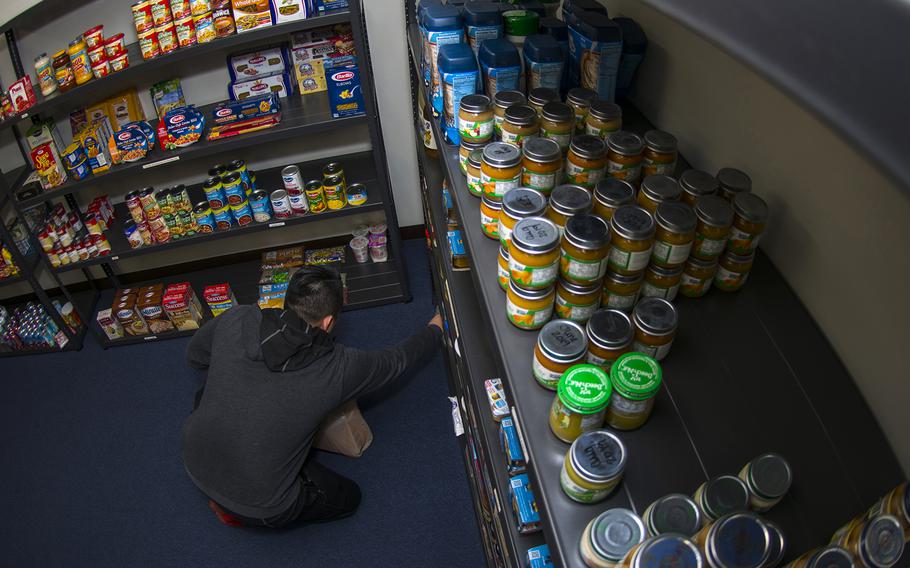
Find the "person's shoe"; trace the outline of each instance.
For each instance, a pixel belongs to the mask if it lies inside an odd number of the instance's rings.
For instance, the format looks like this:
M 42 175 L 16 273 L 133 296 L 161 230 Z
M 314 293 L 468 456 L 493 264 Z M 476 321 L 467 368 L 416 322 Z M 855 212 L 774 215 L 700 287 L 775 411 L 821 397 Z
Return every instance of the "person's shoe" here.
M 226 526 L 239 527 L 244 526 L 240 519 L 225 510 L 213 500 L 209 500 L 208 504 L 210 508 L 215 514 L 219 521 Z

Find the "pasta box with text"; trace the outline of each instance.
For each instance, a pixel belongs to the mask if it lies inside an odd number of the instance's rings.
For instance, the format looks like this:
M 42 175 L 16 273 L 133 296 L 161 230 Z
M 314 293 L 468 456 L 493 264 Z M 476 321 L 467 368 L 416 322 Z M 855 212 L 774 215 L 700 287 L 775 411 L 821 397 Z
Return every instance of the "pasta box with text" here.
M 364 103 L 357 65 L 353 63 L 353 57 L 350 58 L 350 63 L 344 64 L 348 57 L 343 58 L 335 58 L 325 61 L 325 69 L 327 88 L 332 116 L 338 118 L 365 114 Z

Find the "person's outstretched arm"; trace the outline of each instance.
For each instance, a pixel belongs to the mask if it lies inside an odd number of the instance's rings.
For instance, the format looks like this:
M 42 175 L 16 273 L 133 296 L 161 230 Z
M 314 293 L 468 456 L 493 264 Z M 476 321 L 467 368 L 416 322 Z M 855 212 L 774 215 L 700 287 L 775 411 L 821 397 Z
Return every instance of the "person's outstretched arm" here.
M 217 317 L 204 324 L 193 336 L 187 347 L 187 362 L 190 367 L 198 369 L 207 369 L 210 364 L 213 339 L 219 319 Z

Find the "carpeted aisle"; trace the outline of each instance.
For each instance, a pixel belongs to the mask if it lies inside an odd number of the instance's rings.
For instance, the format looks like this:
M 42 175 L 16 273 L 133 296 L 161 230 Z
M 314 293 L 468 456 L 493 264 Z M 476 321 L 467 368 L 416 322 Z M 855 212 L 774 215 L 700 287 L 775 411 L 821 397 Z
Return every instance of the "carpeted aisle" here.
M 187 339 L 103 350 L 90 337 L 81 352 L 0 359 L 0 488 L 0 565 L 21 567 L 262 566 L 270 567 L 427 566 L 478 567 L 485 563 L 460 449 L 452 427 L 442 355 L 400 387 L 365 406 L 364 413 L 374 432 L 374 444 L 360 460 L 321 454 L 320 460 L 359 482 L 364 493 L 363 505 L 354 516 L 339 522 L 280 530 L 230 528 L 219 524 L 185 474 L 179 458 L 179 430 L 191 407 L 201 376 L 185 367 L 183 355 Z M 419 329 L 432 315 L 431 287 L 422 240 L 404 243 L 414 302 L 345 313 L 337 333 L 341 341 L 361 347 L 382 347 Z

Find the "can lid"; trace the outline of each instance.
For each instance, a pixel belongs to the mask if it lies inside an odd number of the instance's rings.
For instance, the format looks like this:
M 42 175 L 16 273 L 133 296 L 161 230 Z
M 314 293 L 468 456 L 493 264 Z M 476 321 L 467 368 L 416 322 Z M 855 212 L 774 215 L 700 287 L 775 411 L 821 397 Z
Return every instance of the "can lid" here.
M 210 210 L 210 205 L 208 201 L 201 201 L 203 202 L 196 203 L 194 207 L 194 212 L 197 213 L 201 213 L 207 210 Z
M 649 530 L 654 534 L 675 533 L 690 537 L 694 535 L 701 528 L 701 513 L 695 502 L 688 496 L 681 494 L 671 494 L 663 497 L 654 502 L 648 514 L 648 520 Z
M 840 546 L 830 545 L 819 550 L 811 556 L 806 565 L 806 568 L 856 568 L 852 554 Z
M 310 180 L 305 183 L 304 187 L 305 191 L 312 191 L 321 190 L 323 186 L 322 180 L 315 179 L 314 180 Z
M 567 122 L 574 123 L 574 110 L 568 104 L 557 101 L 547 102 L 542 108 L 541 117 L 549 121 L 556 122 Z
M 542 289 L 529 289 L 523 288 L 517 285 L 514 280 L 510 280 L 509 289 L 520 298 L 532 301 L 543 299 L 552 294 L 554 290 L 554 286 L 550 286 Z
M 738 477 L 731 475 L 721 475 L 706 482 L 701 498 L 701 504 L 707 514 L 713 518 L 717 518 L 730 513 L 748 510 L 749 502 L 749 492 L 744 482 Z
M 675 568 L 702 568 L 702 559 L 698 548 L 689 540 L 680 535 L 666 534 L 649 539 L 639 548 L 632 563 L 630 568 L 657 568 L 668 566 Z
M 465 137 L 461 137 L 460 144 L 461 147 L 466 149 L 470 152 L 476 150 L 482 150 L 491 142 L 485 141 L 474 141 L 470 140 Z
M 469 165 L 479 168 L 481 167 L 483 152 L 482 150 L 473 150 L 469 152 L 468 161 Z
M 513 90 L 504 90 L 502 91 L 498 91 L 494 96 L 494 104 L 499 107 L 503 108 L 507 108 L 513 105 L 525 103 L 526 101 L 525 95 L 519 91 Z M 487 40 L 481 45 L 485 45 L 491 40 Z M 501 40 L 507 42 L 509 40 Z
M 535 12 L 527 10 L 509 10 L 502 13 L 504 29 L 505 35 L 518 36 L 526 36 L 537 33 L 539 26 L 539 20 L 540 16 Z
M 744 172 L 738 169 L 730 167 L 724 167 L 719 170 L 716 176 L 717 181 L 721 187 L 730 192 L 751 192 L 752 184 L 751 178 Z
M 573 441 L 569 451 L 571 464 L 574 470 L 584 479 L 592 483 L 603 483 L 611 480 L 622 474 L 626 464 L 627 458 L 626 446 L 618 436 L 604 428 L 583 433 Z
M 533 253 L 539 253 L 548 252 L 555 249 L 559 246 L 559 231 L 555 224 L 549 219 L 542 217 L 530 217 L 520 220 L 515 224 L 511 237 L 511 245 L 522 251 Z
M 624 205 L 617 208 L 611 219 L 611 228 L 616 234 L 625 238 L 636 239 L 647 239 L 654 235 L 656 228 L 654 219 L 648 211 L 641 207 L 636 205 Z
M 590 211 L 592 206 L 592 200 L 590 192 L 581 186 L 568 184 L 564 184 L 558 186 L 552 190 L 549 201 L 550 206 L 559 213 L 568 216 Z
M 222 177 L 222 184 L 231 185 L 237 183 L 239 183 L 240 179 L 240 174 L 236 172 L 232 172 Z
M 639 136 L 633 133 L 625 131 L 617 131 L 610 135 L 608 141 L 608 148 L 612 151 L 622 155 L 638 155 L 642 153 L 643 147 L 643 141 Z
M 659 203 L 663 201 L 674 201 L 680 198 L 681 193 L 681 189 L 676 179 L 666 175 L 658 174 L 646 176 L 642 182 L 641 189 L 644 194 L 651 199 Z
M 646 132 L 644 136 L 644 141 L 647 147 L 657 152 L 664 153 L 675 152 L 677 149 L 677 139 L 671 133 L 659 130 L 653 129 Z
M 573 137 L 570 146 L 570 151 L 582 158 L 592 160 L 597 160 L 605 158 L 607 149 L 606 145 L 600 137 L 588 134 L 581 134 Z
M 694 211 L 698 218 L 708 225 L 723 227 L 729 226 L 732 224 L 734 212 L 732 207 L 728 201 L 717 195 L 704 195 L 697 198 Z
M 642 520 L 631 510 L 620 508 L 615 508 L 603 512 L 593 521 L 590 538 L 594 549 L 601 557 L 615 562 L 619 561 L 632 547 L 644 540 L 646 534 Z
M 679 183 L 683 190 L 696 196 L 707 195 L 716 193 L 718 186 L 717 179 L 709 173 L 701 170 L 690 169 L 680 174 Z
M 225 174 L 227 170 L 226 166 L 220 164 L 215 166 L 208 170 L 208 175 L 212 177 L 219 177 Z
M 569 320 L 557 319 L 546 323 L 538 335 L 537 344 L 545 355 L 558 363 L 569 363 L 577 360 L 584 355 L 587 349 L 587 339 L 584 331 L 578 323 Z
M 569 243 L 579 248 L 587 250 L 594 250 L 604 248 L 609 242 L 609 226 L 600 216 L 582 213 L 573 216 L 568 219 L 565 226 L 564 236 Z
M 662 380 L 662 372 L 661 367 L 655 359 L 643 353 L 632 352 L 621 355 L 613 364 L 610 369 L 610 377 L 614 388 L 627 398 L 634 400 L 643 400 L 653 397 L 660 387 Z
M 710 527 L 705 546 L 705 550 L 708 562 L 711 566 L 723 566 L 752 567 L 763 566 L 769 556 L 769 534 L 765 525 L 755 514 L 744 512 L 735 512 L 720 518 Z
M 242 159 L 238 159 L 233 161 L 228 165 L 229 169 L 233 171 L 244 168 L 246 165 L 244 160 Z
M 769 212 L 767 204 L 762 198 L 755 194 L 750 192 L 742 192 L 735 195 L 733 199 L 733 207 L 736 214 L 750 222 L 759 223 L 767 222 Z
M 634 334 L 632 323 L 628 315 L 618 309 L 599 309 L 593 313 L 586 325 L 586 330 L 591 342 L 605 349 L 617 349 L 627 346 L 632 342 Z
M 769 499 L 776 499 L 786 494 L 792 482 L 792 471 L 787 461 L 778 454 L 770 452 L 760 455 L 749 463 L 747 481 L 749 486 L 758 496 Z
M 499 252 L 500 256 L 507 261 L 508 261 L 509 257 L 510 256 L 508 251 L 504 246 L 500 245 Z
M 324 176 L 327 177 L 338 174 L 343 173 L 343 166 L 338 162 L 330 162 L 324 166 L 322 171 Z
M 529 188 L 519 187 L 507 191 L 502 197 L 502 209 L 511 216 L 517 218 L 531 217 L 541 215 L 545 210 L 547 201 L 545 196 L 539 191 Z
M 786 550 L 786 540 L 782 530 L 777 524 L 769 521 L 763 520 L 766 528 L 769 534 L 769 556 L 764 566 L 778 566 L 784 555 Z
M 521 163 L 521 154 L 519 148 L 515 145 L 503 142 L 493 142 L 486 145 L 483 149 L 483 154 L 482 161 L 492 166 L 499 168 L 504 168 L 513 167 Z M 533 112 L 533 109 L 528 108 Z
M 555 141 L 549 138 L 533 137 L 523 140 L 522 152 L 524 156 L 534 161 L 541 162 L 550 162 L 563 159 L 559 144 Z
M 655 220 L 659 226 L 673 232 L 682 233 L 687 233 L 693 231 L 696 227 L 697 219 L 690 206 L 684 203 L 673 201 L 664 201 L 658 204 L 655 214 Z
M 583 107 L 590 107 L 592 103 L 597 97 L 597 93 L 593 90 L 582 87 L 575 87 L 568 91 L 566 100 L 571 105 Z
M 891 568 L 900 559 L 904 548 L 904 534 L 899 520 L 891 515 L 878 515 L 867 521 L 863 527 L 859 541 L 859 555 L 862 562 L 871 568 Z
M 662 298 L 648 297 L 639 301 L 633 310 L 633 321 L 639 329 L 653 335 L 665 335 L 674 331 L 678 324 L 678 313 L 672 303 Z
M 521 103 L 509 106 L 506 110 L 504 115 L 506 121 L 520 126 L 529 126 L 537 124 L 538 118 L 536 110 L 532 107 L 526 104 Z
M 632 204 L 634 200 L 635 189 L 628 181 L 612 177 L 607 177 L 598 181 L 595 187 L 594 192 L 595 198 L 603 204 L 614 208 L 628 204 Z
M 590 115 L 595 118 L 604 121 L 616 119 L 622 117 L 622 109 L 618 104 L 603 100 L 594 100 L 591 104 L 589 111 Z
M 485 112 L 491 110 L 491 102 L 490 98 L 482 94 L 471 94 L 463 97 L 460 102 L 460 109 L 466 112 L 476 114 Z
M 598 412 L 605 408 L 609 403 L 612 387 L 608 375 L 599 366 L 588 364 L 579 364 L 571 367 L 563 373 L 558 384 L 557 393 L 560 400 L 573 411 L 582 414 L 590 414 Z

